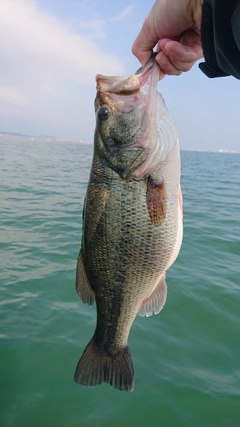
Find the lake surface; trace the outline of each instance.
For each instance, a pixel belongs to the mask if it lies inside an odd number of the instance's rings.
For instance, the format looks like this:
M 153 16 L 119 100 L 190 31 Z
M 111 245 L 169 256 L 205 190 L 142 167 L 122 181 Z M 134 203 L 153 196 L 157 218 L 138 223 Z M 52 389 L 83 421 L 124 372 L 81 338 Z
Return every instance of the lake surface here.
M 84 306 L 75 293 L 75 268 L 81 240 L 82 210 L 92 157 L 92 146 L 67 142 L 32 141 L 28 139 L 12 139 L 8 137 L 0 141 L 0 405 L 0 426 L 29 427 L 118 427 L 122 426 L 205 427 L 238 427 L 240 422 L 240 170 L 240 155 L 214 153 L 182 152 L 182 185 L 184 204 L 184 240 L 178 259 L 167 273 L 168 295 L 166 304 L 161 314 L 147 318 L 137 317 L 132 327 L 129 340 L 135 371 L 135 388 L 132 393 L 120 392 L 105 384 L 92 388 L 84 388 L 74 383 L 73 376 L 79 357 L 94 332 L 96 316 L 94 307 Z

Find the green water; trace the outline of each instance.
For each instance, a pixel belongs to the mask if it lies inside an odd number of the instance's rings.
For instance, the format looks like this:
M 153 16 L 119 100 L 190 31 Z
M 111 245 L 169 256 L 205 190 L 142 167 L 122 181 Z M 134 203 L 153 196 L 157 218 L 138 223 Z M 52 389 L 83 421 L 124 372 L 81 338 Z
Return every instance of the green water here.
M 77 362 L 95 327 L 95 309 L 82 304 L 76 295 L 74 287 L 76 259 L 79 251 L 81 235 L 81 214 L 91 161 L 92 149 L 91 145 L 23 140 L 18 141 L 7 138 L 0 143 L 0 384 L 0 426 L 29 427 L 151 426 L 176 427 L 238 427 L 240 423 L 240 194 L 240 155 L 187 152 L 182 152 L 182 185 L 184 201 L 184 239 L 179 257 L 167 274 L 168 296 L 166 305 L 159 315 L 148 318 L 137 317 L 132 328 L 129 340 L 135 371 L 135 390 L 131 393 L 119 392 L 106 384 L 93 388 L 83 388 L 74 382 L 73 377 Z

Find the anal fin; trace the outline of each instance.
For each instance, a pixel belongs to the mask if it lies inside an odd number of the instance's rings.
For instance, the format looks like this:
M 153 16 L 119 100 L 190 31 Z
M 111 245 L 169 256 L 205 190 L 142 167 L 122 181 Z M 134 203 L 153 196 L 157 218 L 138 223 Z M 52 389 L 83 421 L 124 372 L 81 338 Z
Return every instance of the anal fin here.
M 167 296 L 167 287 L 165 279 L 165 272 L 160 278 L 159 282 L 150 295 L 147 299 L 143 301 L 138 313 L 140 316 L 144 316 L 148 317 L 152 315 L 154 312 L 154 314 L 158 314 L 162 309 L 165 303 Z
M 94 302 L 95 298 L 95 295 L 93 290 L 90 284 L 86 274 L 85 267 L 83 261 L 82 250 L 81 248 L 78 258 L 77 262 L 76 275 L 76 290 L 79 296 L 82 300 L 83 302 L 92 306 Z
M 164 181 L 163 181 L 159 183 L 156 182 L 149 176 L 147 180 L 147 205 L 148 211 L 152 224 L 156 225 L 157 226 L 161 224 L 164 219 L 166 215 L 166 194 Z

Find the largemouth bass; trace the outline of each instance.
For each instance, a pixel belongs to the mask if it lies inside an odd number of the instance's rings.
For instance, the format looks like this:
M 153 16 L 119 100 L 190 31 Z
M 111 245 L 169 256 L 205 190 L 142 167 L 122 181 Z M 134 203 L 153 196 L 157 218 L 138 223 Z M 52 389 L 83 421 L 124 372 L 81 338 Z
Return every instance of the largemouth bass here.
M 93 386 L 106 382 L 120 390 L 132 391 L 134 387 L 134 374 L 131 355 L 128 345 L 129 332 L 136 315 L 149 316 L 160 312 L 165 303 L 167 292 L 165 273 L 175 260 L 179 252 L 182 240 L 182 200 L 180 184 L 180 157 L 177 130 L 174 122 L 166 108 L 163 98 L 157 91 L 159 68 L 152 57 L 148 63 L 134 74 L 127 77 L 108 77 L 96 75 L 97 93 L 95 101 L 96 121 L 92 167 L 84 206 L 82 242 L 77 264 L 76 289 L 83 302 L 92 305 L 96 300 L 97 314 L 97 322 L 95 332 L 78 363 L 74 377 L 76 382 L 85 386 Z

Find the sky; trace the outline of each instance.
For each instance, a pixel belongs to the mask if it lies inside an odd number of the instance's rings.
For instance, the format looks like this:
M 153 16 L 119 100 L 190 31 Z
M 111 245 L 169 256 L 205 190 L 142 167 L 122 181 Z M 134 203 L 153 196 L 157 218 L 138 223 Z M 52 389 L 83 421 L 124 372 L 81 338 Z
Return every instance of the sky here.
M 135 72 L 141 66 L 131 52 L 132 45 L 154 1 L 148 0 L 124 0 L 120 2 L 109 0 L 0 0 L 0 131 L 15 132 L 36 136 L 49 135 L 64 139 L 82 140 L 92 143 L 95 125 L 94 100 L 96 91 L 95 75 L 99 73 L 107 75 L 128 75 Z M 181 149 L 216 151 L 220 149 L 240 151 L 240 81 L 231 77 L 209 79 L 201 72 L 196 64 L 190 71 L 179 76 L 167 76 L 159 82 L 158 89 L 163 95 L 168 109 L 175 119 L 179 133 Z

